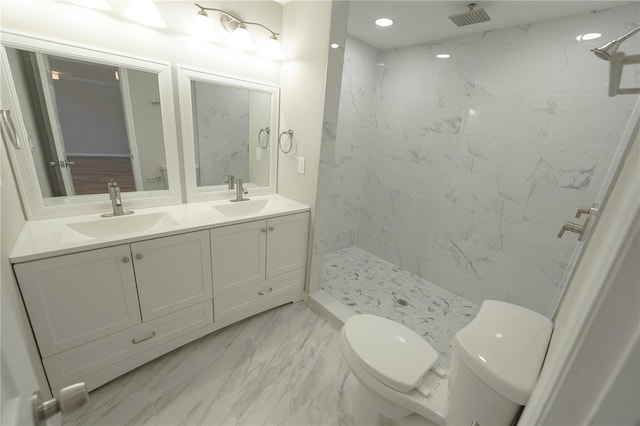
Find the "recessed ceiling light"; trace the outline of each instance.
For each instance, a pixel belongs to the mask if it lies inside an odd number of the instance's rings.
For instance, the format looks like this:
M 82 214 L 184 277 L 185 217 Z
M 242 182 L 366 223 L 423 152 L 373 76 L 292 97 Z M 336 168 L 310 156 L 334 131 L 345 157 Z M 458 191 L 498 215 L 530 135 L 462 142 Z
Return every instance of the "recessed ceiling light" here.
M 388 18 L 379 18 L 375 20 L 375 24 L 380 27 L 388 27 L 392 25 L 393 25 L 394 21 L 392 19 Z
M 576 40 L 580 41 L 584 41 L 593 40 L 601 37 L 603 35 L 599 33 L 584 33 L 586 34 L 581 34 L 576 37 Z
M 335 43 L 331 43 L 330 47 L 334 49 L 336 49 L 340 47 L 339 44 Z
M 437 54 L 436 57 L 440 59 L 446 59 L 451 57 L 451 55 L 449 54 L 444 53 L 442 54 Z

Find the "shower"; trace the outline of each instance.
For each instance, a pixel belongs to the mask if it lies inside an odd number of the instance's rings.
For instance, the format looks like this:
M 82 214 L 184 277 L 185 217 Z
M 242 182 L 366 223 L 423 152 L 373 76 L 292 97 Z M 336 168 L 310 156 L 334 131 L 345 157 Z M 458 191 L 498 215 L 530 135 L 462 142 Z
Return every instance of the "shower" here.
M 607 43 L 600 47 L 590 50 L 599 58 L 606 61 L 611 61 L 612 57 L 617 51 L 621 44 L 627 39 L 640 31 L 640 25 L 626 34 L 614 40 Z
M 600 202 L 597 196 L 609 183 L 608 171 L 613 169 L 630 136 L 624 132 L 639 118 L 640 104 L 638 95 L 609 97 L 602 82 L 606 65 L 595 59 L 589 51 L 600 43 L 576 39 L 572 29 L 591 29 L 616 36 L 629 26 L 630 17 L 640 16 L 640 2 L 593 12 L 580 2 L 559 2 L 578 13 L 497 28 L 508 9 L 511 2 L 492 2 L 485 7 L 493 19 L 477 25 L 455 26 L 448 19 L 460 10 L 451 2 L 359 1 L 350 3 L 349 23 L 341 67 L 342 75 L 333 92 L 340 92 L 338 110 L 327 113 L 328 121 L 338 120 L 323 137 L 311 277 L 312 300 L 335 311 L 337 319 L 347 311 L 381 315 L 410 327 L 435 347 L 444 360 L 448 358 L 451 336 L 477 313 L 477 306 L 486 299 L 507 301 L 552 317 L 576 261 L 574 254 L 583 246 L 573 234 L 558 240 L 558 229 L 581 208 Z M 414 39 L 416 27 L 436 18 L 443 22 L 443 33 L 421 41 Z M 373 29 L 375 18 L 390 16 L 393 10 L 401 10 L 405 25 Z M 609 51 L 614 64 L 622 52 Z M 621 81 L 635 83 L 636 73 Z M 533 16 L 540 8 L 531 6 L 527 13 Z M 616 40 L 620 44 L 635 31 Z

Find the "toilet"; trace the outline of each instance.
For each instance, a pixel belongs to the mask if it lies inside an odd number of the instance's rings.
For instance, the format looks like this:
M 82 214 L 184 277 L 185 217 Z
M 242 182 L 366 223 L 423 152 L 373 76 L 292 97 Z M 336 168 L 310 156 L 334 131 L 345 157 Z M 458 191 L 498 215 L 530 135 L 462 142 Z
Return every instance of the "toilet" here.
M 482 304 L 476 317 L 455 335 L 452 343 L 453 349 L 449 371 L 438 364 L 438 355 L 434 348 L 415 332 L 389 319 L 369 314 L 355 315 L 346 321 L 340 333 L 340 343 L 344 359 L 358 381 L 355 408 L 359 413 L 378 413 L 390 419 L 412 418 L 412 424 L 431 425 L 510 425 L 528 400 L 536 382 L 545 357 L 553 326 L 549 319 L 531 310 L 505 302 L 486 300 Z

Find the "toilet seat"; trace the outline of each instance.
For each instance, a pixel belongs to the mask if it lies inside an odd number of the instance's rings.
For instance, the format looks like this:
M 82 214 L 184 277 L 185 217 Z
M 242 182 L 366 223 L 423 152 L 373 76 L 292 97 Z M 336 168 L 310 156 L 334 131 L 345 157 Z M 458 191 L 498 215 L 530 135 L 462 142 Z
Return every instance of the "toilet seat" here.
M 386 318 L 372 315 L 363 314 L 351 317 L 345 323 L 343 329 L 346 344 L 368 372 L 381 382 L 395 390 L 405 393 L 419 386 L 422 382 L 426 373 L 432 368 L 438 359 L 438 354 L 432 346 L 416 333 L 402 325 Z
M 340 333 L 340 342 L 344 359 L 352 372 L 361 384 L 385 400 L 419 415 L 438 425 L 444 425 L 448 392 L 448 380 L 443 379 L 429 370 L 423 378 L 422 384 L 432 389 L 428 396 L 414 388 L 404 393 L 396 390 L 384 383 L 374 376 L 352 349 L 345 335 L 344 326 Z

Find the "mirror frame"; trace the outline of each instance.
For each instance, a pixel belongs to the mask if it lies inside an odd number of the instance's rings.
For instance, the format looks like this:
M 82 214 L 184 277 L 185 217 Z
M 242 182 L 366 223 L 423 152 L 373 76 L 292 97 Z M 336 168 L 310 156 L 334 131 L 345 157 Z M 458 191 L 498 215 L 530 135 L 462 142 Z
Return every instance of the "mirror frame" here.
M 171 64 L 164 62 L 137 58 L 67 43 L 48 40 L 39 37 L 1 30 L 0 35 L 0 71 L 2 75 L 2 89 L 7 90 L 6 97 L 9 103 L 6 107 L 12 109 L 17 135 L 23 141 L 27 141 L 28 137 L 16 93 L 5 47 L 13 48 L 62 57 L 108 65 L 124 67 L 157 74 L 160 97 L 163 133 L 168 180 L 168 190 L 122 192 L 122 198 L 126 208 L 135 210 L 139 208 L 182 203 L 177 137 L 176 117 L 172 87 Z M 27 144 L 23 144 L 23 149 L 17 150 L 6 144 L 27 220 L 76 215 L 100 212 L 109 212 L 112 208 L 107 191 L 100 194 L 48 197 L 46 203 L 39 185 L 32 154 Z
M 220 75 L 179 65 L 178 70 L 180 109 L 185 170 L 186 193 L 188 202 L 197 202 L 213 200 L 230 199 L 235 198 L 235 190 L 229 190 L 227 185 L 197 186 L 195 166 L 196 162 L 195 151 L 195 138 L 193 112 L 193 99 L 191 91 L 191 82 L 195 81 L 263 92 L 271 94 L 271 109 L 270 126 L 271 130 L 269 140 L 269 186 L 254 187 L 248 186 L 249 192 L 248 197 L 272 194 L 276 192 L 277 171 L 277 147 L 279 100 L 280 88 L 277 86 Z M 195 165 L 188 168 L 187 165 Z

